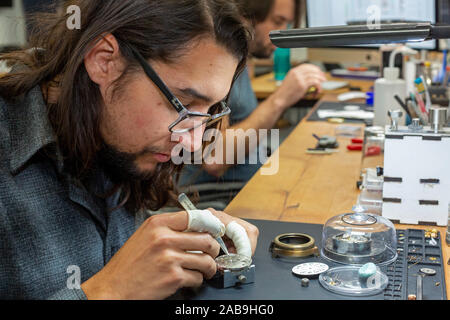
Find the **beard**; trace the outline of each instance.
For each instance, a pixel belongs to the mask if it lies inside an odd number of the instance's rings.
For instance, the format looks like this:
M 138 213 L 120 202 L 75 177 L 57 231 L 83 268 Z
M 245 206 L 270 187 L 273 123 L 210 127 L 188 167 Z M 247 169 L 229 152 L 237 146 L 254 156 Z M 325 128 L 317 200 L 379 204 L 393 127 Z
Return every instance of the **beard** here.
M 182 167 L 176 165 L 171 161 L 163 163 L 158 163 L 154 169 L 145 171 L 139 169 L 136 163 L 137 157 L 150 151 L 146 150 L 138 153 L 128 153 L 120 151 L 116 148 L 103 142 L 103 146 L 97 154 L 98 163 L 116 187 L 121 186 L 124 196 L 117 208 L 124 206 L 131 212 L 136 212 L 139 210 L 144 209 L 156 211 L 168 203 L 168 201 L 173 201 L 173 205 L 176 205 L 176 198 L 175 187 L 173 182 L 174 177 L 178 174 Z
M 272 48 L 273 47 L 265 47 L 264 45 L 257 42 L 253 44 L 255 45 L 254 46 L 251 51 L 252 56 L 258 59 L 267 59 L 271 57 L 274 51 Z
M 271 57 L 272 53 L 272 51 L 269 52 L 269 50 L 263 48 L 260 50 L 256 51 L 252 53 L 252 56 L 258 59 L 267 59 Z
M 103 142 L 102 150 L 98 154 L 100 164 L 111 179 L 116 182 L 130 181 L 144 181 L 151 180 L 155 172 L 163 168 L 161 163 L 157 164 L 157 168 L 152 171 L 141 171 L 136 164 L 136 160 L 141 153 L 129 153 L 120 151 L 114 147 Z

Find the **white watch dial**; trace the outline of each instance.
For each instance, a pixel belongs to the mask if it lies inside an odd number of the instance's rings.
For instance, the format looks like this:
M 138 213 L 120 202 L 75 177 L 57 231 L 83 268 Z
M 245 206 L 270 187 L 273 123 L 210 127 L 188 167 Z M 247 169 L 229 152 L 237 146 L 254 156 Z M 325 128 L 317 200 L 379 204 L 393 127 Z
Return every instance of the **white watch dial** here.
M 314 262 L 310 263 L 305 263 L 297 265 L 292 268 L 292 272 L 297 275 L 299 276 L 306 277 L 317 276 L 322 273 L 328 270 L 329 266 L 327 264 L 321 263 Z

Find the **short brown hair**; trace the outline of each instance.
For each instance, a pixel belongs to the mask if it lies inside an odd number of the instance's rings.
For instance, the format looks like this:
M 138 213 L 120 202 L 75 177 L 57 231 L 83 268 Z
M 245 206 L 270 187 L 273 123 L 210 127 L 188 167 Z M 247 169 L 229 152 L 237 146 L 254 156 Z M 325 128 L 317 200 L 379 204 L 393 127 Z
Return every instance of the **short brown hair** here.
M 241 12 L 242 16 L 251 21 L 254 25 L 262 22 L 266 20 L 269 14 L 273 7 L 276 0 L 235 0 L 239 7 Z M 295 10 L 294 27 L 299 27 L 299 16 L 300 4 L 299 0 L 293 0 L 295 4 Z

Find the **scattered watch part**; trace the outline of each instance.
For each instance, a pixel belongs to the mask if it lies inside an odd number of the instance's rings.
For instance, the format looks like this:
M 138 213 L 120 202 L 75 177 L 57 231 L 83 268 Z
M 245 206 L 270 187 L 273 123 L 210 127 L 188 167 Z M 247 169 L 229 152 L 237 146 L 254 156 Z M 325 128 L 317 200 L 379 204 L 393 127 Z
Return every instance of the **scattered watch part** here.
M 436 275 L 437 271 L 431 268 L 421 268 L 419 271 L 424 274 L 428 276 L 432 276 Z
M 326 272 L 329 268 L 328 264 L 316 262 L 311 262 L 309 263 L 305 263 L 297 265 L 292 268 L 292 272 L 296 275 L 303 277 L 311 278 L 319 276 L 321 273 Z
M 302 278 L 301 282 L 301 286 L 304 287 L 309 287 L 309 279 L 307 278 Z
M 271 243 L 269 250 L 272 254 L 273 258 L 281 257 L 292 258 L 300 258 L 307 257 L 312 255 L 317 256 L 319 255 L 319 251 L 315 243 L 314 238 L 309 235 L 300 233 L 287 233 L 276 236 L 275 238 Z

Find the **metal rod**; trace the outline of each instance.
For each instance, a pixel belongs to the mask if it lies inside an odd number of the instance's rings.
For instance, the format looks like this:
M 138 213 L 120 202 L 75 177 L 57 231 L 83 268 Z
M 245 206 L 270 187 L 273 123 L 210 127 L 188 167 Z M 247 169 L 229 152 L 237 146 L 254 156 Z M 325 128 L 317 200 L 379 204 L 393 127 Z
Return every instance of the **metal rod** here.
M 419 274 L 417 277 L 417 285 L 416 300 L 422 300 L 423 298 L 423 279 L 422 275 Z

